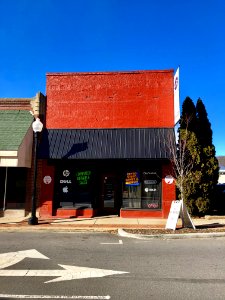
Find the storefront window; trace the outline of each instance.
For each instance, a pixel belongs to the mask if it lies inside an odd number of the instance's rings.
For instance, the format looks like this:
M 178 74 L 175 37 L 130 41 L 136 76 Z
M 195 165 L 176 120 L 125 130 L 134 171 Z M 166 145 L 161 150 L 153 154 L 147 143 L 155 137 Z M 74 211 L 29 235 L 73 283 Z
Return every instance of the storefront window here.
M 2 167 L 1 169 L 0 167 L 0 209 L 2 209 L 4 205 L 6 209 L 21 209 L 25 207 L 26 193 L 26 189 L 27 169 L 25 168 L 7 168 L 7 169 Z M 5 198 L 5 205 L 4 203 L 4 197 Z
M 75 188 L 75 207 L 85 208 L 86 207 L 91 207 L 93 195 L 93 186 L 92 181 L 93 183 L 92 176 L 92 171 L 88 170 L 84 170 L 80 171 L 77 171 L 75 174 L 76 179 Z
M 55 196 L 54 198 L 55 208 L 87 208 L 92 207 L 93 193 L 93 172 L 87 169 L 83 170 L 77 170 L 74 168 L 64 167 L 66 168 L 57 168 L 56 174 L 55 189 Z
M 141 208 L 141 190 L 140 173 L 137 171 L 130 171 L 132 172 L 127 172 L 126 175 L 123 192 L 123 207 L 134 208 Z
M 142 176 L 142 208 L 149 209 L 161 209 L 161 181 L 156 172 L 143 171 Z
M 154 171 L 141 171 L 143 172 L 136 171 L 132 171 L 126 173 L 123 189 L 123 208 L 127 208 L 150 209 L 161 209 L 161 180 L 158 174 L 158 172 Z
M 6 172 L 6 168 L 0 167 L 0 210 L 3 209 L 4 203 L 5 185 L 5 180 Z

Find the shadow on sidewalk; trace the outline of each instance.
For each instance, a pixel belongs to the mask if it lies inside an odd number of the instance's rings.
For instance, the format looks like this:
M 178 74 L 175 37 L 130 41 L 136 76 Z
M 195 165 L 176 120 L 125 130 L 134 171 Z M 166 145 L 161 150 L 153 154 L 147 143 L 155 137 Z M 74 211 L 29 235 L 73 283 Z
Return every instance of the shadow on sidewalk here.
M 220 228 L 225 227 L 225 224 L 216 223 L 213 223 L 209 224 L 199 225 L 195 226 L 197 230 L 198 229 L 202 229 L 213 228 Z

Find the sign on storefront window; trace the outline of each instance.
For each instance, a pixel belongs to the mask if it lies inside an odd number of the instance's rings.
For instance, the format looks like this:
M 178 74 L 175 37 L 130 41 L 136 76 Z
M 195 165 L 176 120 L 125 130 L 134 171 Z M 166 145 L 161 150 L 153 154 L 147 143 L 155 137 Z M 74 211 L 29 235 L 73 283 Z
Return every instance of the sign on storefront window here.
M 125 183 L 126 186 L 136 186 L 140 185 L 140 177 L 138 172 L 127 172 Z
M 82 172 L 77 172 L 76 175 L 76 179 L 79 185 L 87 185 L 89 183 L 91 174 L 91 171 L 80 171 Z

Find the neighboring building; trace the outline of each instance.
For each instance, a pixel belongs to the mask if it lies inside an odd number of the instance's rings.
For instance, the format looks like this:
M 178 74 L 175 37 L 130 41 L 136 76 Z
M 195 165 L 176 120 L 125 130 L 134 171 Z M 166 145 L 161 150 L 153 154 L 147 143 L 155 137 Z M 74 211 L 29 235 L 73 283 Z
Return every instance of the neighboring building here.
M 217 157 L 219 164 L 219 173 L 218 184 L 225 184 L 225 156 L 219 156 Z
M 172 169 L 170 159 L 171 155 L 170 151 L 171 141 L 175 143 L 174 138 L 174 74 L 172 69 L 163 71 L 108 72 L 88 73 L 47 73 L 47 86 L 46 127 L 43 132 L 39 152 L 39 180 L 41 190 L 39 200 L 39 216 L 75 217 L 79 216 L 88 217 L 103 214 L 118 214 L 122 217 L 167 217 L 171 203 L 175 198 L 175 183 L 171 179 Z
M 33 134 L 31 125 L 34 119 L 30 111 L 36 115 L 39 115 L 39 106 L 40 102 L 44 102 L 44 96 L 39 93 L 33 98 L 0 98 L 0 207 L 1 215 L 13 214 L 23 216 L 30 211 L 32 180 L 32 156 Z

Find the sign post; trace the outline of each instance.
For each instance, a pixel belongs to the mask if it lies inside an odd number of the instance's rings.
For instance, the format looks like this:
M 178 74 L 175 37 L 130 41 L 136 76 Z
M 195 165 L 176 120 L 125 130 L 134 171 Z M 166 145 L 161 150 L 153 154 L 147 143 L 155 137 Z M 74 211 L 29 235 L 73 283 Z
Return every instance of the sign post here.
M 177 222 L 180 214 L 181 206 L 181 201 L 177 200 L 176 201 L 172 201 L 170 210 L 166 225 L 166 229 L 170 229 L 175 230 L 176 228 Z

